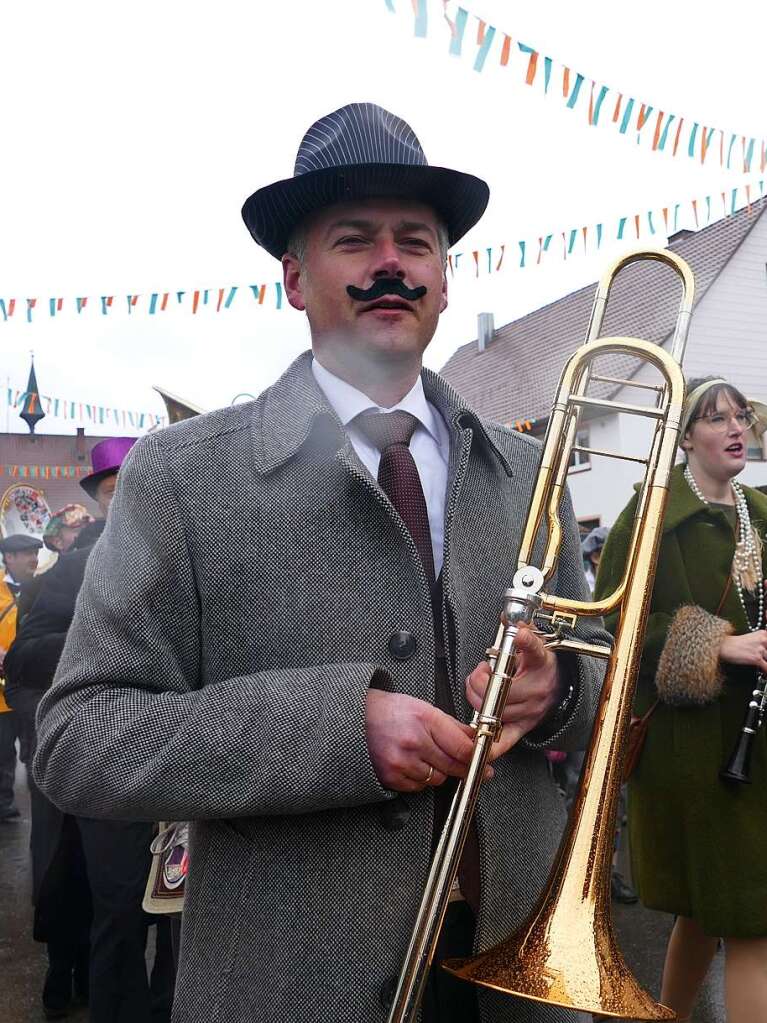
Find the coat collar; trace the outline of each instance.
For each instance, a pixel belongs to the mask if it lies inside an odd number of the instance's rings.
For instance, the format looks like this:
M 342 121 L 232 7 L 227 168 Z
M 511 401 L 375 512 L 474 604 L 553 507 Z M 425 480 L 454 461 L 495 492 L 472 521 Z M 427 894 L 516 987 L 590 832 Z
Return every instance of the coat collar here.
M 336 451 L 345 443 L 346 435 L 340 421 L 317 383 L 311 370 L 312 353 L 308 351 L 301 354 L 275 383 L 262 394 L 257 403 L 253 426 L 253 447 L 256 470 L 269 473 L 296 455 L 310 437 Z M 504 454 L 491 439 L 480 418 L 442 377 L 430 370 L 422 369 L 422 380 L 426 397 L 444 417 L 452 440 L 462 431 L 470 429 L 477 433 L 501 462 L 508 475 L 512 475 L 512 470 Z
M 673 468 L 670 481 L 669 499 L 664 520 L 663 533 L 670 532 L 677 528 L 681 523 L 697 514 L 708 513 L 707 507 L 694 494 L 684 478 L 684 464 L 680 463 Z M 752 516 L 767 522 L 767 497 L 754 489 L 748 487 L 744 487 L 747 503 Z

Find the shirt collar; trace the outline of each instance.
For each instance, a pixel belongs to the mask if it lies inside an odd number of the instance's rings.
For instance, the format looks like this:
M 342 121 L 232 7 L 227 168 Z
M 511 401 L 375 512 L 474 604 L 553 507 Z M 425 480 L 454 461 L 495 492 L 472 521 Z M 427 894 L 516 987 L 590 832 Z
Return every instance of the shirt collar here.
M 332 407 L 345 427 L 358 415 L 368 411 L 391 412 L 397 410 L 406 411 L 415 417 L 436 441 L 440 443 L 440 435 L 435 411 L 426 399 L 420 373 L 412 389 L 392 408 L 383 408 L 362 392 L 326 369 L 315 357 L 311 366 L 314 377 Z

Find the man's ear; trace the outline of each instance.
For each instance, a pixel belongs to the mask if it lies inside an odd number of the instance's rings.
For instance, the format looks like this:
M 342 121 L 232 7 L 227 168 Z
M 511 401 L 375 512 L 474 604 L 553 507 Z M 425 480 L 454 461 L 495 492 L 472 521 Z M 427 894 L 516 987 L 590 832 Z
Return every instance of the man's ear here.
M 293 254 L 287 253 L 282 256 L 283 278 L 286 296 L 291 306 L 303 312 L 306 307 L 303 292 L 302 270 L 300 261 Z
M 444 312 L 448 305 L 448 288 L 446 272 L 443 270 L 443 275 L 441 293 L 440 313 Z

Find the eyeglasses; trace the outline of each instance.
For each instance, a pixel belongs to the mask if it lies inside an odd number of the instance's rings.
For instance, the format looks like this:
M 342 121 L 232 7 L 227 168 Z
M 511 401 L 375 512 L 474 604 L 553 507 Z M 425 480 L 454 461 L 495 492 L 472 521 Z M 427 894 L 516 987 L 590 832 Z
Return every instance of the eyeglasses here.
M 714 433 L 726 433 L 729 428 L 730 421 L 734 421 L 739 429 L 746 430 L 752 428 L 756 423 L 758 419 L 754 409 L 748 409 L 740 410 L 732 414 L 727 414 L 719 411 L 695 418 L 693 422 L 705 422 Z

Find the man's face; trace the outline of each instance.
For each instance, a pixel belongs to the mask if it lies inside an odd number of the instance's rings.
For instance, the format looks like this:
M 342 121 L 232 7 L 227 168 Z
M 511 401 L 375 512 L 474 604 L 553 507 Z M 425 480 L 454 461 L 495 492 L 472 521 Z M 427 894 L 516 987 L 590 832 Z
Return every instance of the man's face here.
M 95 499 L 104 518 L 106 518 L 113 498 L 117 481 L 117 474 L 115 473 L 102 478 L 99 482 L 96 488 L 95 495 Z
M 38 549 L 28 549 L 12 553 L 8 553 L 3 556 L 8 573 L 17 584 L 23 584 L 31 580 L 38 566 Z
M 331 348 L 337 365 L 346 356 L 375 362 L 419 359 L 435 332 L 439 315 L 447 306 L 447 286 L 437 233 L 437 218 L 431 208 L 416 202 L 397 199 L 380 199 L 337 204 L 314 215 L 306 225 L 306 253 L 302 264 L 292 255 L 283 256 L 286 293 L 293 307 L 306 311 L 311 327 L 313 347 L 317 353 Z M 352 298 L 346 290 L 349 285 L 367 291 L 377 280 L 394 277 L 410 289 L 426 287 L 426 295 L 412 301 L 389 295 L 372 302 Z
M 55 537 L 50 540 L 51 545 L 60 553 L 64 553 L 70 550 L 78 536 L 79 532 L 82 527 L 78 526 L 77 527 L 63 526 Z

